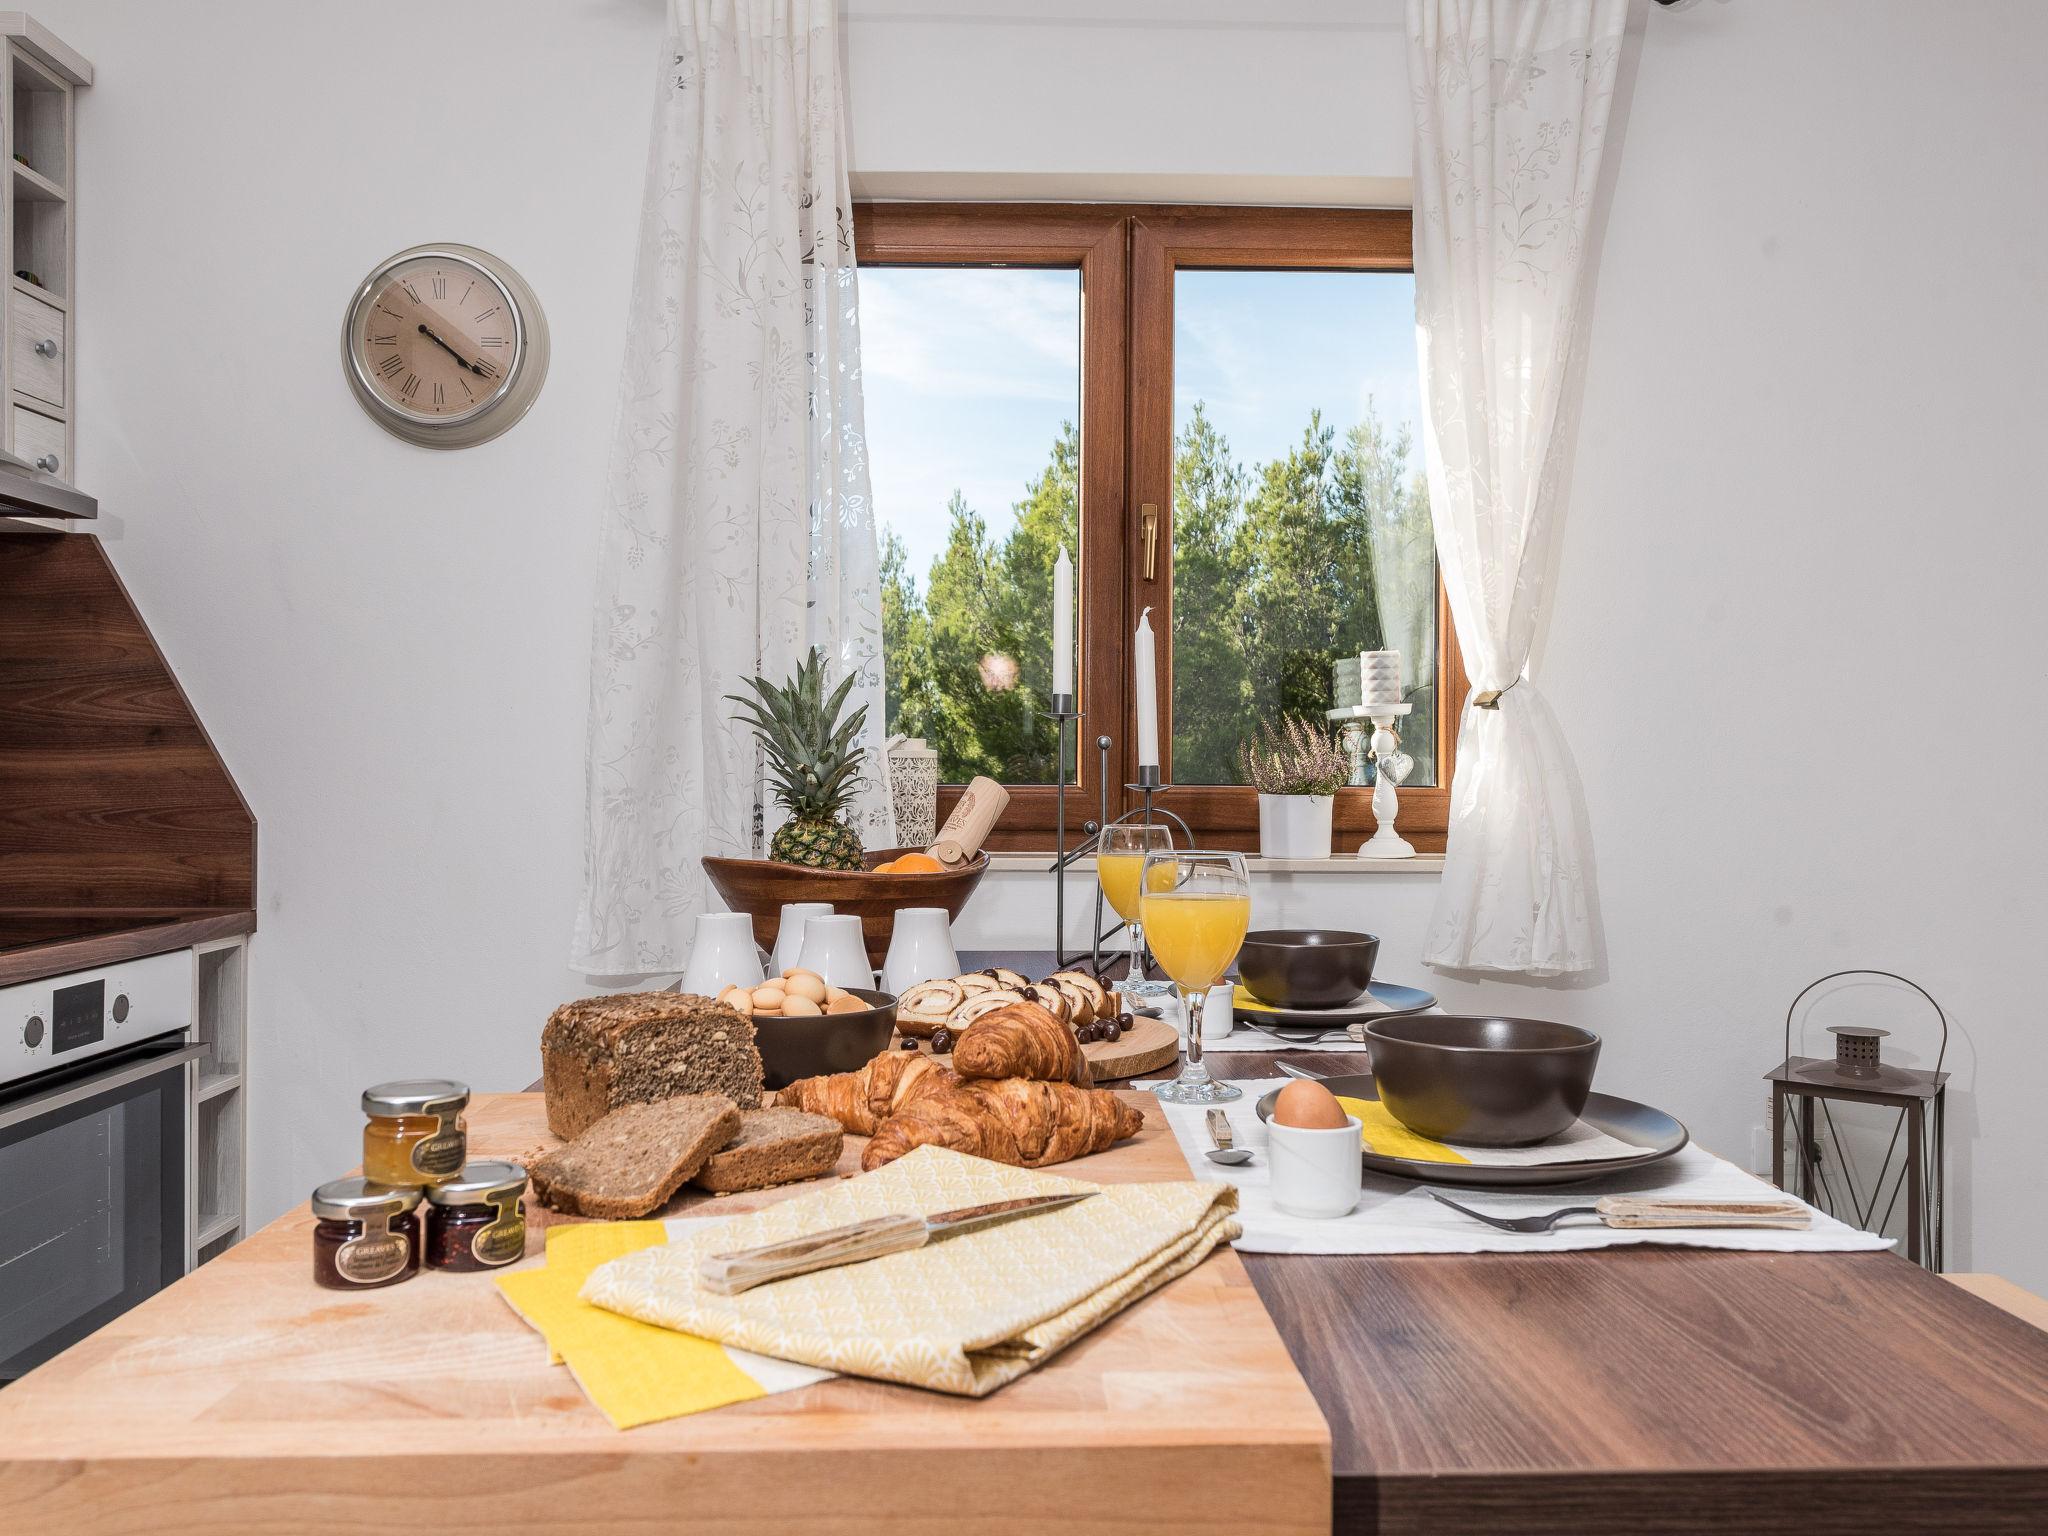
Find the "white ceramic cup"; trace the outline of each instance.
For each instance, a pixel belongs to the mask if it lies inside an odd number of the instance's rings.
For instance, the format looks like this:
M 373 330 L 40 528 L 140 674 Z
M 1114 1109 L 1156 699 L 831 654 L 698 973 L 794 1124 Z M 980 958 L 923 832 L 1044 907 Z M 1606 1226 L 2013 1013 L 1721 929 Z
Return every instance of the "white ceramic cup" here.
M 799 964 L 806 922 L 813 917 L 833 915 L 834 909 L 829 903 L 817 902 L 782 903 L 779 915 L 779 925 L 772 958 L 773 971 L 777 976 Z
M 1218 1044 L 1226 1040 L 1234 1028 L 1234 1000 L 1235 984 L 1224 981 L 1209 988 L 1205 996 L 1201 1025 L 1201 1038 L 1205 1047 Z
M 882 971 L 882 989 L 898 997 L 909 988 L 927 980 L 955 976 L 961 967 L 951 937 L 949 916 L 943 908 L 915 907 L 900 909 L 895 915 L 891 940 Z
M 703 913 L 697 920 L 691 951 L 678 986 L 678 991 L 712 998 L 729 985 L 755 986 L 765 978 L 753 934 L 751 917 L 744 913 Z
M 805 922 L 803 941 L 796 964 L 820 976 L 827 985 L 848 989 L 874 989 L 874 974 L 868 963 L 862 935 L 861 919 L 856 915 L 833 915 L 810 916 Z
M 1270 1188 L 1275 1205 L 1285 1214 L 1328 1220 L 1346 1215 L 1358 1204 L 1362 1185 L 1362 1127 L 1357 1117 L 1348 1117 L 1344 1129 L 1307 1129 L 1268 1123 Z

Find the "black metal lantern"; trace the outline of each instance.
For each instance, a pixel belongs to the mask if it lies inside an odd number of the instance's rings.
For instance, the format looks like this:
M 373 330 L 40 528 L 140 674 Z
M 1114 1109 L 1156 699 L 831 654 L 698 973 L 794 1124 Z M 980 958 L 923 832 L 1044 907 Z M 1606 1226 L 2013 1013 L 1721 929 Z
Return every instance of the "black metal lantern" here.
M 1854 969 L 1832 973 L 1811 983 L 1795 997 L 1785 1019 L 1785 1061 L 1767 1076 L 1773 1095 L 1773 1183 L 1785 1188 L 1784 1135 L 1788 1114 L 1797 1135 L 1799 1196 L 1843 1220 L 1870 1231 L 1882 1231 L 1904 1195 L 1907 1258 L 1938 1272 L 1942 1269 L 1945 1154 L 1945 1057 L 1949 1030 L 1944 1012 L 1928 992 L 1908 979 L 1885 971 Z M 1801 1003 L 1821 985 L 1847 977 L 1881 978 L 1917 993 L 1934 1013 L 1942 1031 L 1933 1071 L 1917 1071 L 1884 1062 L 1881 1043 L 1891 1031 L 1857 1023 L 1827 1026 L 1836 1039 L 1833 1059 L 1792 1055 L 1793 1028 Z M 1898 1112 L 1876 1176 L 1860 1190 L 1829 1105 L 1839 1102 L 1878 1105 Z M 1823 1127 L 1833 1147 L 1842 1189 L 1820 1165 L 1818 1138 Z

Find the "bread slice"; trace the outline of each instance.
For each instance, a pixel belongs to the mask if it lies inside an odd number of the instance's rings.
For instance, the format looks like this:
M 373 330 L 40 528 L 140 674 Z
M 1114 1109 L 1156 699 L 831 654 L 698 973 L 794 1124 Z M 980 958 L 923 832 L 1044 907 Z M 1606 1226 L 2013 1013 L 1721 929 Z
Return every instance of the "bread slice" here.
M 623 1107 L 613 1111 L 573 1141 L 543 1155 L 532 1164 L 530 1176 L 535 1196 L 555 1211 L 599 1219 L 616 1220 L 641 1218 L 663 1206 L 740 1129 L 740 1110 L 724 1095 L 700 1094 Z
M 838 1162 L 843 1144 L 843 1128 L 831 1118 L 786 1107 L 742 1111 L 739 1129 L 733 1140 L 709 1159 L 691 1182 L 708 1191 L 723 1193 L 760 1189 L 828 1174 Z
M 687 994 L 654 991 L 577 999 L 556 1009 L 542 1032 L 543 1086 L 549 1130 L 564 1140 L 576 1138 L 611 1111 L 628 1104 L 659 1101 L 687 1094 L 719 1093 L 746 1109 L 760 1104 L 762 1066 L 751 1020 L 714 1000 Z

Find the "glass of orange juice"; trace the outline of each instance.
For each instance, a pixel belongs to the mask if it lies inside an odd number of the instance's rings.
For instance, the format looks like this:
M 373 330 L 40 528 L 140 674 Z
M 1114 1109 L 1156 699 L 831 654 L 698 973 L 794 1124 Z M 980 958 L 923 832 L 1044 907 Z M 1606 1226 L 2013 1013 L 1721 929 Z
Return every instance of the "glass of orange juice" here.
M 1141 874 L 1140 911 L 1154 956 L 1181 991 L 1187 1019 L 1184 1068 L 1176 1080 L 1153 1090 L 1161 1101 L 1185 1104 L 1213 1104 L 1241 1098 L 1240 1088 L 1214 1080 L 1202 1060 L 1201 1017 L 1207 990 L 1221 980 L 1237 955 L 1249 926 L 1250 897 L 1247 871 L 1242 854 L 1217 850 L 1177 850 L 1170 848 L 1147 855 Z
M 1128 926 L 1130 962 L 1127 976 L 1113 986 L 1124 998 L 1134 1012 L 1141 1000 L 1152 1001 L 1172 994 L 1172 983 L 1148 978 L 1144 972 L 1144 940 L 1139 903 L 1141 874 L 1148 855 L 1172 849 L 1170 831 L 1165 824 L 1120 822 L 1105 827 L 1098 836 L 1097 873 L 1103 896 Z

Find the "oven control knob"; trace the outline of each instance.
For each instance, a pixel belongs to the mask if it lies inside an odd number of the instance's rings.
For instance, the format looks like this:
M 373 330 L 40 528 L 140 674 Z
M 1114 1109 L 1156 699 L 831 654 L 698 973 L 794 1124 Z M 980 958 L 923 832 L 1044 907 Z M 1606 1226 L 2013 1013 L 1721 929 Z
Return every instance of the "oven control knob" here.
M 130 1013 L 130 1005 L 128 997 L 124 994 L 117 994 L 112 1005 L 112 1018 L 117 1023 L 124 1022 Z
M 43 1040 L 45 1029 L 44 1020 L 39 1016 L 32 1016 L 28 1019 L 23 1036 L 24 1044 L 30 1049 L 36 1049 Z

